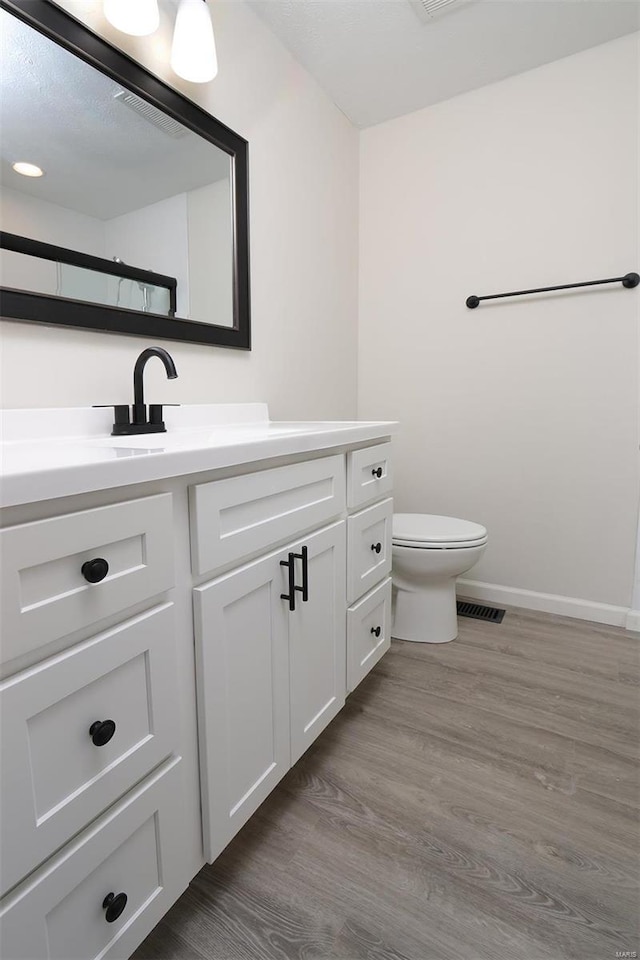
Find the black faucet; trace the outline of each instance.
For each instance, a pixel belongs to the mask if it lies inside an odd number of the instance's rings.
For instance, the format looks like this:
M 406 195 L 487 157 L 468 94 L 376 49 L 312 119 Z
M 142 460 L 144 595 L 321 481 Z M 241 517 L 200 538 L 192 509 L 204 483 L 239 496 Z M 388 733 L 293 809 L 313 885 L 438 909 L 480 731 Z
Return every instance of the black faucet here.
M 136 360 L 133 377 L 134 389 L 133 424 L 155 426 L 158 422 L 162 425 L 160 430 L 154 430 L 148 432 L 162 432 L 166 429 L 162 420 L 162 405 L 150 405 L 150 419 L 156 412 L 156 419 L 152 419 L 151 423 L 147 423 L 146 403 L 144 403 L 143 374 L 147 361 L 153 357 L 157 357 L 163 362 L 168 379 L 176 379 L 178 375 L 172 358 L 168 352 L 162 348 L 152 347 L 144 350 Z M 159 416 L 157 412 L 155 408 L 159 408 Z
M 130 420 L 130 410 L 127 404 L 114 406 L 115 418 L 112 434 L 116 436 L 166 432 L 166 428 L 163 419 L 163 404 L 149 404 L 149 416 L 147 420 L 147 407 L 144 401 L 143 374 L 147 361 L 153 357 L 158 357 L 164 364 L 168 379 L 176 379 L 178 375 L 173 359 L 167 351 L 158 347 L 144 349 L 137 359 L 134 368 L 133 380 L 134 384 L 134 402 L 132 410 L 133 416 Z

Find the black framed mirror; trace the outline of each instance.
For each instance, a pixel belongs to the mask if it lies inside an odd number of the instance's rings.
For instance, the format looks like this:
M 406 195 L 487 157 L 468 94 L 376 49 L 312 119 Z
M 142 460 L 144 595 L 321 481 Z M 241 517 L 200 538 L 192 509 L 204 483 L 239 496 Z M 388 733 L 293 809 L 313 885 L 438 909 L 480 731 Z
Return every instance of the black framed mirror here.
M 157 338 L 250 349 L 248 145 L 243 138 L 47 0 L 0 0 L 2 51 L 2 142 L 1 181 L 4 232 L 0 233 L 0 305 L 3 318 Z M 41 174 L 26 177 L 14 168 L 17 162 L 36 164 Z

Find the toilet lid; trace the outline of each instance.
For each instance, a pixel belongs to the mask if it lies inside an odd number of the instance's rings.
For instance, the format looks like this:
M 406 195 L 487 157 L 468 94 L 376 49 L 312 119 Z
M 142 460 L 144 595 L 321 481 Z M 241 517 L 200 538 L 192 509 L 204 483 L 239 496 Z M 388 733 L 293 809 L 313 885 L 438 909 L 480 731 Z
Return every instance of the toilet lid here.
M 401 541 L 406 543 L 467 544 L 487 539 L 487 531 L 485 527 L 477 523 L 445 516 L 422 514 L 399 513 L 393 515 L 393 538 L 395 542 Z

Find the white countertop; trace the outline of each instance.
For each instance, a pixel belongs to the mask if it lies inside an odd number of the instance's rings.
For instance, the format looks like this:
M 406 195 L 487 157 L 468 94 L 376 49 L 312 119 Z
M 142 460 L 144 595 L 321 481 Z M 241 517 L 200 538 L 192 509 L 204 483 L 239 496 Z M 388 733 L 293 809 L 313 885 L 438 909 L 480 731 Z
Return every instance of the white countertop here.
M 397 427 L 395 422 L 335 421 L 319 422 L 270 422 L 266 405 L 249 403 L 168 407 L 165 411 L 166 433 L 116 437 L 110 436 L 113 410 L 91 408 L 54 408 L 27 410 L 5 410 L 1 412 L 0 475 L 0 506 L 11 506 L 240 465 L 272 458 L 300 454 L 369 441 L 374 442 L 392 435 Z

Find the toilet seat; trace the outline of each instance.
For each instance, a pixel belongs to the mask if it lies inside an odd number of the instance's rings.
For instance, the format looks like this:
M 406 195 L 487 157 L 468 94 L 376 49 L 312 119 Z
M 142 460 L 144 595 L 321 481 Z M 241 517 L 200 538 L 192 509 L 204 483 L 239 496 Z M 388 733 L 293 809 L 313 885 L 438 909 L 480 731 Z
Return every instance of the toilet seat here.
M 422 514 L 401 514 L 393 515 L 393 531 L 392 540 L 394 545 L 416 549 L 461 549 L 481 546 L 487 542 L 487 530 L 481 524 L 445 516 Z
M 443 542 L 409 541 L 393 538 L 393 546 L 406 548 L 416 550 L 451 550 L 466 549 L 482 546 L 487 543 L 487 538 L 472 541 L 454 542 L 449 543 Z

